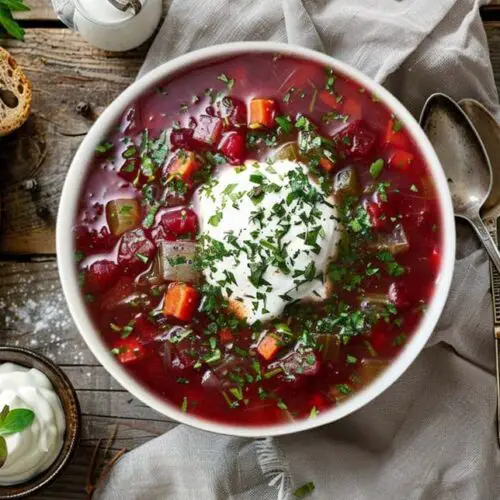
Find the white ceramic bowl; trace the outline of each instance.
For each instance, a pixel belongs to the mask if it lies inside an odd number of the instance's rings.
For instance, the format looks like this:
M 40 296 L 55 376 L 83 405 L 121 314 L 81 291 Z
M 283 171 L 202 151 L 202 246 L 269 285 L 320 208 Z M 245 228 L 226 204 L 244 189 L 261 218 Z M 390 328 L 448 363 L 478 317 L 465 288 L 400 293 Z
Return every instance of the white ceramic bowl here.
M 149 73 L 126 89 L 105 111 L 95 123 L 78 150 L 68 172 L 61 197 L 57 223 L 57 251 L 59 272 L 65 296 L 72 316 L 79 330 L 92 352 L 113 377 L 135 396 L 143 402 L 166 416 L 201 429 L 225 434 L 250 437 L 281 435 L 309 429 L 333 422 L 364 406 L 384 391 L 400 377 L 422 350 L 433 331 L 445 304 L 451 282 L 455 258 L 455 230 L 452 206 L 446 179 L 439 161 L 430 143 L 417 122 L 401 103 L 385 89 L 354 68 L 329 56 L 297 46 L 271 42 L 239 42 L 207 48 L 190 53 L 164 64 Z M 107 132 L 131 103 L 146 90 L 179 71 L 201 62 L 248 52 L 283 53 L 311 60 L 334 69 L 359 83 L 379 97 L 400 119 L 420 149 L 431 171 L 438 193 L 442 217 L 443 247 L 441 270 L 433 298 L 420 325 L 402 352 L 382 375 L 364 389 L 339 405 L 321 413 L 317 418 L 269 426 L 239 426 L 213 422 L 184 413 L 140 384 L 124 369 L 109 351 L 88 315 L 84 301 L 79 289 L 73 252 L 74 248 L 72 229 L 76 217 L 80 193 L 90 160 L 97 145 L 101 143 Z

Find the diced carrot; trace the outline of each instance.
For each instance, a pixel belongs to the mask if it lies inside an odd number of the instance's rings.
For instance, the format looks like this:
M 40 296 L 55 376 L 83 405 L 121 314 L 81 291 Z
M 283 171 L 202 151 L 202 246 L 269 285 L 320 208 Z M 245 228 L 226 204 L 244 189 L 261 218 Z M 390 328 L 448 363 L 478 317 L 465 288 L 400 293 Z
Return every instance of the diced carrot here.
M 319 97 L 322 102 L 331 108 L 337 111 L 340 111 L 342 107 L 342 100 L 337 98 L 337 96 L 331 94 L 325 90 L 323 90 L 319 93 Z
M 280 337 L 272 333 L 267 333 L 264 337 L 260 342 L 257 348 L 257 352 L 267 361 L 272 360 L 276 355 L 282 346 L 282 342 Z
M 322 157 L 319 162 L 322 169 L 328 172 L 329 172 L 335 167 L 334 163 L 327 158 L 326 157 Z
M 134 362 L 144 358 L 146 356 L 146 352 L 145 348 L 141 345 L 137 339 L 131 338 L 123 341 L 114 348 L 111 352 L 116 352 L 117 359 L 123 364 L 126 364 Z
M 164 305 L 163 312 L 165 316 L 172 316 L 182 321 L 187 321 L 191 320 L 198 304 L 199 295 L 196 289 L 186 283 L 176 282 L 170 285 L 165 294 Z
M 139 225 L 141 214 L 139 203 L 136 199 L 116 199 L 107 203 L 106 208 L 106 219 L 112 234 L 118 237 L 129 230 L 133 229 Z
M 221 343 L 226 344 L 232 342 L 234 339 L 233 335 L 230 329 L 228 328 L 224 328 L 219 331 L 219 336 Z
M 168 173 L 173 176 L 180 177 L 183 181 L 188 182 L 191 180 L 194 174 L 199 168 L 199 164 L 197 160 L 194 152 L 189 152 L 181 151 L 176 157 L 168 169 Z
M 348 115 L 350 120 L 352 121 L 361 119 L 363 115 L 362 104 L 358 101 L 354 99 L 348 98 L 345 102 L 343 109 L 343 114 Z
M 414 155 L 403 150 L 397 150 L 392 153 L 389 159 L 389 163 L 390 167 L 404 170 L 408 168 L 412 163 L 414 159 Z
M 389 120 L 386 132 L 385 138 L 385 142 L 393 145 L 404 150 L 408 148 L 410 144 L 406 136 L 402 131 L 402 125 L 400 121 L 394 118 Z
M 250 103 L 250 107 L 249 128 L 253 129 L 266 127 L 267 128 L 271 128 L 275 125 L 276 105 L 275 101 L 271 99 L 252 99 Z

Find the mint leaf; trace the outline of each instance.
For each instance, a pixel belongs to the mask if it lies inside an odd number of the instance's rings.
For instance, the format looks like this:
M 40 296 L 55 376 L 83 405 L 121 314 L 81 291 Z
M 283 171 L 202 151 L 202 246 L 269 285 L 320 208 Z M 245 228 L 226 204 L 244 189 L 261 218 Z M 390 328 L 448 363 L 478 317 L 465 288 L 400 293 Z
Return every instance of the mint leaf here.
M 1 426 L 3 422 L 8 414 L 10 410 L 10 407 L 7 405 L 5 405 L 2 410 L 0 414 L 0 424 Z
M 0 428 L 0 436 L 8 435 L 20 432 L 27 428 L 33 423 L 35 416 L 34 412 L 28 409 L 19 408 L 9 411 L 1 423 Z
M 4 6 L 0 4 L 0 28 L 4 28 L 0 31 L 0 35 L 3 30 L 13 37 L 20 40 L 24 41 L 24 36 L 25 32 L 13 18 L 11 12 L 8 7 L 4 7 Z
M 0 0 L 0 5 L 5 5 L 6 8 L 11 10 L 12 11 L 29 11 L 30 7 L 24 4 L 22 0 Z

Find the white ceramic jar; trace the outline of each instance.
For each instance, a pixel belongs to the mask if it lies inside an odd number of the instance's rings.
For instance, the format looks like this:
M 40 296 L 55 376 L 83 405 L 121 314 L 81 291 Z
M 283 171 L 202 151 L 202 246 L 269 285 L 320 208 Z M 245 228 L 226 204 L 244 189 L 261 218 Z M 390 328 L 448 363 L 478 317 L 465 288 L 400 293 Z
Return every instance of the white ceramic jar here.
M 161 18 L 162 10 L 162 0 L 140 0 L 142 7 L 137 14 L 131 7 L 124 11 L 120 10 L 108 0 L 74 0 L 75 8 L 73 22 L 76 29 L 89 44 L 100 49 L 119 52 L 130 50 L 137 47 L 149 39 L 154 32 Z

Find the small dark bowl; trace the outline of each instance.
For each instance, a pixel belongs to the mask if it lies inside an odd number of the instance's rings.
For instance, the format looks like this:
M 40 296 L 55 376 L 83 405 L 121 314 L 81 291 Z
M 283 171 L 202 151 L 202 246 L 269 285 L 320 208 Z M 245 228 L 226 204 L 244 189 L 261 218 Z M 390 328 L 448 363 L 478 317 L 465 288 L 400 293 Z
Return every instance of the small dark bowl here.
M 81 427 L 81 417 L 80 408 L 76 393 L 69 380 L 62 370 L 45 357 L 24 348 L 10 347 L 0 347 L 0 363 L 11 362 L 29 368 L 36 368 L 45 374 L 51 382 L 62 403 L 66 421 L 66 428 L 63 445 L 59 455 L 52 465 L 45 471 L 25 482 L 17 485 L 5 486 L 0 486 L 0 500 L 24 498 L 45 487 L 58 477 L 69 463 L 74 454 L 79 440 Z

